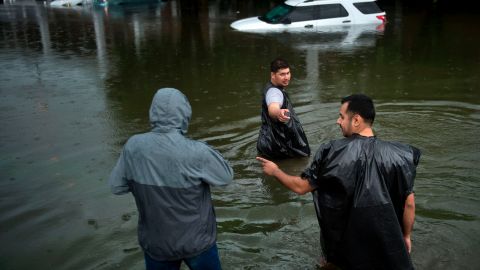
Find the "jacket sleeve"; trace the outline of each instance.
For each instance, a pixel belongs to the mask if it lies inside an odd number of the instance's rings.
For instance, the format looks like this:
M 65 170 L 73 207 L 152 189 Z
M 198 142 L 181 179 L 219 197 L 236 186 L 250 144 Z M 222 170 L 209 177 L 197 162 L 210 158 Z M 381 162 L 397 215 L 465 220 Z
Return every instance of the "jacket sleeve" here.
M 203 156 L 202 161 L 203 162 L 202 167 L 201 175 L 202 181 L 210 185 L 215 186 L 221 186 L 229 184 L 233 179 L 233 170 L 227 161 L 223 157 L 222 155 L 211 147 L 206 144 L 201 154 Z
M 117 162 L 110 175 L 108 182 L 112 193 L 115 194 L 119 195 L 129 193 L 130 189 L 128 185 L 126 172 L 125 149 L 124 149 L 121 154 Z

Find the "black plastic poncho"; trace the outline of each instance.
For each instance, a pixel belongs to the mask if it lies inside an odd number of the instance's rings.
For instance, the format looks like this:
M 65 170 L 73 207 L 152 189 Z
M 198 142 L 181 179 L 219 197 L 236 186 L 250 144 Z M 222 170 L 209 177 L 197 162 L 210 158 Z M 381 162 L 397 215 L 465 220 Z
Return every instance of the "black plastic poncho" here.
M 308 180 L 311 186 L 315 188 L 313 195 L 316 211 L 321 231 L 322 244 L 327 260 L 345 269 L 413 269 L 412 264 L 403 239 L 402 226 L 404 203 L 408 195 L 412 193 L 417 166 L 420 156 L 420 151 L 416 148 L 404 144 L 388 142 L 380 140 L 375 137 L 363 137 L 356 134 L 351 137 L 326 143 L 321 146 L 309 168 L 302 173 L 301 177 Z
M 284 90 L 269 83 L 268 83 L 263 91 L 262 108 L 262 115 L 261 113 L 262 124 L 257 142 L 257 149 L 259 154 L 265 157 L 274 159 L 300 157 L 306 157 L 310 155 L 310 148 L 305 133 L 289 99 L 288 95 Z M 266 92 L 272 87 L 276 87 L 282 91 L 284 100 L 281 109 L 288 109 L 290 112 L 290 120 L 286 123 L 279 122 L 270 118 L 268 112 L 268 107 L 266 103 Z

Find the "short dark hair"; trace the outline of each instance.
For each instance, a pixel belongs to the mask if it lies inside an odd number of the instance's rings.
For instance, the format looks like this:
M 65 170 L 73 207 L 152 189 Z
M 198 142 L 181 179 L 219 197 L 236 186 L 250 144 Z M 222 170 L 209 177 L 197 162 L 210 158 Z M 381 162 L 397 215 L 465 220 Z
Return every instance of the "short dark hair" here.
M 373 102 L 371 98 L 363 94 L 354 94 L 341 99 L 341 104 L 348 103 L 347 112 L 354 114 L 358 114 L 364 119 L 366 123 L 373 124 L 375 117 L 375 110 Z
M 277 73 L 276 72 L 281 69 L 290 68 L 290 67 L 287 61 L 281 58 L 277 58 L 273 60 L 270 65 L 271 72 Z

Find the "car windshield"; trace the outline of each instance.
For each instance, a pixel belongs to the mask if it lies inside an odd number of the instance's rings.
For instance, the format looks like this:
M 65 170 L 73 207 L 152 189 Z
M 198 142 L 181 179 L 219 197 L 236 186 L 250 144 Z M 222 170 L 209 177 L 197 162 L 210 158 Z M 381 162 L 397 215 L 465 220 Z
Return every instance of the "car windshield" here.
M 294 7 L 286 4 L 281 4 L 275 7 L 264 15 L 259 17 L 259 19 L 268 23 L 277 23 L 281 20 L 290 12 L 294 9 Z

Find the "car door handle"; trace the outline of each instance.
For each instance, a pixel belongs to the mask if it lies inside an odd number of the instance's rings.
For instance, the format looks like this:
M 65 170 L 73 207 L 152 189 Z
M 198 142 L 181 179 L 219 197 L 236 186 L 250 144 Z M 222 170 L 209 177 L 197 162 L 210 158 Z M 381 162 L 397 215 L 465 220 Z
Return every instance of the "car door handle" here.
M 308 25 L 303 26 L 306 28 L 313 28 L 313 25 L 312 24 L 308 24 Z
M 352 21 L 350 20 L 344 20 L 346 21 L 342 21 L 342 23 L 350 23 Z

